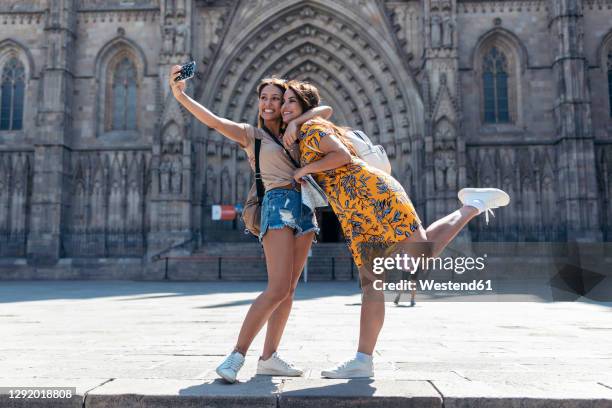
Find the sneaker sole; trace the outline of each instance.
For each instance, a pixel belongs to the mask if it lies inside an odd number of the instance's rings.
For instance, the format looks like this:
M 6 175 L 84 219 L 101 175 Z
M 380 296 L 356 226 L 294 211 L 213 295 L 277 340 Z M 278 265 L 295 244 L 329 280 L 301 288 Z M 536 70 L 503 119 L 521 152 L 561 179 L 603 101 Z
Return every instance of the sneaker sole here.
M 505 206 L 510 203 L 510 198 L 508 194 L 502 190 L 495 188 L 463 188 L 458 193 L 458 197 L 461 202 L 464 203 L 464 195 L 470 191 L 477 193 L 493 193 L 493 192 L 497 195 L 501 195 L 501 199 L 495 201 L 495 205 L 499 207 Z
M 229 383 L 233 383 L 232 384 L 236 382 L 236 379 L 232 379 L 229 377 L 228 377 L 221 372 L 217 369 L 216 372 L 220 377 Z
M 272 370 L 262 370 L 258 369 L 256 373 L 256 375 L 275 376 L 296 377 L 301 377 L 303 374 L 303 372 L 298 373 L 294 374 L 290 374 L 283 372 Z
M 374 376 L 374 374 L 372 373 L 368 375 L 362 375 L 348 376 L 350 375 L 344 376 L 338 376 L 334 374 L 330 373 L 326 374 L 322 372 L 321 375 L 322 377 L 330 379 L 342 379 L 361 378 L 370 378 Z

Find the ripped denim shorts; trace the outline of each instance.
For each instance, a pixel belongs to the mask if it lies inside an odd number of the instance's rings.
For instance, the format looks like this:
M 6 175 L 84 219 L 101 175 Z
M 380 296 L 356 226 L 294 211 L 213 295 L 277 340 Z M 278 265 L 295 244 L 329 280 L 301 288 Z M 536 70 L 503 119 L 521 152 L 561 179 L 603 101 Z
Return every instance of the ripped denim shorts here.
M 281 229 L 285 227 L 289 227 L 293 229 L 296 236 L 300 236 L 312 231 L 318 234 L 319 230 L 314 214 L 310 208 L 302 204 L 301 194 L 299 191 L 288 189 L 276 188 L 266 192 L 262 202 L 261 225 L 261 231 L 259 237 L 260 243 L 268 229 Z

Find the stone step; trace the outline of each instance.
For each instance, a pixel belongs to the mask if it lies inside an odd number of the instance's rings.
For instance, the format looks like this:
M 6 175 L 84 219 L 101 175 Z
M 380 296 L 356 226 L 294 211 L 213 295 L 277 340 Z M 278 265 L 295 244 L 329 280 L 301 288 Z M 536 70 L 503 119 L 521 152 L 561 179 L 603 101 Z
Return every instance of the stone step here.
M 59 384 L 68 384 L 73 389 L 70 398 L 58 399 L 13 399 L 7 390 L 0 391 L 0 406 L 15 407 L 83 408 L 166 407 L 191 407 L 202 406 L 219 408 L 236 407 L 272 408 L 295 407 L 375 407 L 396 408 L 487 407 L 497 408 L 516 407 L 555 407 L 580 408 L 595 407 L 612 408 L 612 391 L 593 382 L 568 382 L 560 384 L 535 384 L 528 386 L 456 379 L 439 381 L 366 378 L 346 380 L 337 380 L 317 378 L 297 378 L 257 376 L 250 379 L 230 385 L 218 379 L 151 379 L 129 378 L 55 380 Z M 27 379 L 21 387 L 41 387 L 44 382 Z

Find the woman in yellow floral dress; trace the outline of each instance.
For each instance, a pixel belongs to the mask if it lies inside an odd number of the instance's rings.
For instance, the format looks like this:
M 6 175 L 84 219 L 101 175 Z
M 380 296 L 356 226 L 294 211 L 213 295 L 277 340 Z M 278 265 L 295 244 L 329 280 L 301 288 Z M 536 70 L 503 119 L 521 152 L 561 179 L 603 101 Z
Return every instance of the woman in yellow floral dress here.
M 351 152 L 351 160 L 347 165 L 313 174 L 316 180 L 327 195 L 329 202 L 340 222 L 350 250 L 358 268 L 363 265 L 362 253 L 364 244 L 369 245 L 395 243 L 401 241 L 415 233 L 421 223 L 412 203 L 399 182 L 386 173 L 376 168 L 369 166 Z M 321 160 L 325 155 L 321 150 L 321 143 L 324 136 L 337 134 L 332 124 L 321 121 L 311 121 L 302 128 L 302 137 L 300 142 L 302 166 Z M 349 152 L 352 146 L 348 146 Z
M 375 289 L 369 250 L 376 248 L 392 248 L 392 254 L 401 250 L 413 257 L 436 257 L 469 221 L 479 214 L 509 204 L 509 196 L 501 190 L 492 188 L 484 189 L 467 188 L 459 191 L 459 199 L 464 206 L 435 222 L 426 229 L 422 225 L 413 205 L 400 183 L 389 175 L 367 164 L 356 156 L 352 145 L 345 135 L 347 130 L 325 120 L 314 119 L 303 124 L 298 137 L 301 155 L 301 166 L 293 176 L 299 182 L 306 174 L 312 174 L 325 192 L 330 205 L 340 221 L 345 238 L 359 269 L 363 294 L 362 301 L 358 352 L 354 358 L 333 369 L 323 371 L 322 376 L 330 378 L 345 378 L 368 377 L 373 376 L 372 354 L 384 320 L 384 292 Z M 299 81 L 288 81 L 281 111 L 285 123 L 319 105 L 320 97 L 316 87 Z M 286 134 L 283 142 L 290 145 L 297 139 Z

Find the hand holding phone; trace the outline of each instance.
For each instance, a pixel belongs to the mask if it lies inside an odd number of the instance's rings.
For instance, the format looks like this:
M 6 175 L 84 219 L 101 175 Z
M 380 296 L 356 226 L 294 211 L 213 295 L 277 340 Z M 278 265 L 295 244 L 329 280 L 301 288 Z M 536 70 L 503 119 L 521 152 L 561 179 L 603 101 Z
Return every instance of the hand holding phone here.
M 175 82 L 184 80 L 192 78 L 195 74 L 195 69 L 196 65 L 195 61 L 191 61 L 181 66 L 181 69 L 178 74 L 174 79 Z

